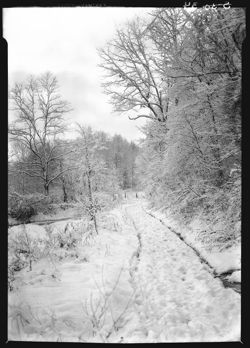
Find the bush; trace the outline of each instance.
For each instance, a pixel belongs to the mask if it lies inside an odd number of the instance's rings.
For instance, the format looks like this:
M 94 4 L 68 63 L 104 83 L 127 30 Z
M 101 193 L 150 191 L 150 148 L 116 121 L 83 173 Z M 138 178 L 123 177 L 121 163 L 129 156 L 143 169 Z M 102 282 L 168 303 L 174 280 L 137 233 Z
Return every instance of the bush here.
M 49 196 L 45 196 L 46 198 L 47 205 L 48 204 L 58 204 L 62 203 L 62 199 L 60 195 L 59 197 L 59 195 L 55 193 L 51 193 Z
M 9 291 L 12 291 L 14 288 L 14 282 L 15 278 L 14 275 L 14 271 L 12 267 L 11 268 L 11 264 L 8 268 L 8 287 Z
M 63 248 L 67 250 L 70 249 L 75 248 L 78 242 L 80 242 L 82 236 L 81 226 L 83 229 L 84 225 L 81 221 L 75 221 L 71 222 L 62 222 L 61 224 L 57 223 L 55 227 L 53 225 L 48 227 L 47 228 L 49 236 L 50 239 L 55 248 Z
M 26 267 L 28 263 L 17 254 L 15 256 L 9 257 L 8 264 L 8 287 L 11 292 L 14 289 L 15 273 L 21 270 Z
M 37 211 L 34 205 L 34 199 L 31 199 L 30 194 L 29 196 L 21 195 L 15 193 L 10 195 L 8 205 L 9 203 L 9 215 L 14 218 L 23 222 L 25 222 L 29 221 L 30 217 L 37 214 Z
M 45 195 L 37 193 L 25 195 L 22 195 L 14 192 L 9 194 L 8 207 L 10 216 L 19 220 L 23 222 L 27 222 L 30 218 L 38 213 L 49 214 L 54 212 L 55 208 L 60 202 L 60 201 L 56 195 L 45 196 Z
M 114 199 L 114 195 L 106 192 L 95 192 L 94 194 L 94 198 L 96 203 L 102 212 L 104 210 L 113 208 L 121 198 L 118 194 L 116 200 Z

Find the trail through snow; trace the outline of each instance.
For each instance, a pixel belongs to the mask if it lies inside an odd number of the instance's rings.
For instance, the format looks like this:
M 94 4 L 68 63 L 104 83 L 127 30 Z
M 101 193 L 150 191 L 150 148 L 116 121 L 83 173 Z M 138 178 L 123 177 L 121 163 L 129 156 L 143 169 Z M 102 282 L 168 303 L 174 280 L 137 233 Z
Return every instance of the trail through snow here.
M 240 340 L 240 296 L 230 289 L 224 288 L 220 280 L 215 278 L 209 273 L 206 265 L 201 263 L 194 251 L 185 244 L 173 233 L 158 221 L 147 215 L 139 204 L 133 204 L 126 208 L 128 213 L 136 223 L 138 233 L 140 233 L 142 246 L 137 270 L 134 278 L 137 290 L 137 310 L 140 315 L 142 326 L 147 330 L 147 341 L 155 342 L 220 341 Z
M 9 294 L 9 340 L 105 342 L 173 342 L 240 341 L 240 295 L 228 288 L 224 288 L 220 280 L 213 277 L 191 248 L 186 245 L 176 236 L 159 222 L 146 214 L 141 205 L 141 199 L 130 200 L 106 215 L 107 225 L 103 224 L 98 235 L 87 245 L 79 246 L 77 259 L 69 259 L 53 264 L 48 259 L 37 262 L 30 273 L 25 269 L 19 272 L 19 289 Z

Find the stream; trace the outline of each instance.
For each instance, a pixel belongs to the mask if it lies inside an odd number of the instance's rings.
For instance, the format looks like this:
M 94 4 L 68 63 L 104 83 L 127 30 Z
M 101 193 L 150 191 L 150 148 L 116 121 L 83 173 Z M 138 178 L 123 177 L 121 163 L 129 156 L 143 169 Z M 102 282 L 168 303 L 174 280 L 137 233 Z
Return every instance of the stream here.
M 192 246 L 188 243 L 186 241 L 181 235 L 180 233 L 176 231 L 165 223 L 164 221 L 159 218 L 158 218 L 153 214 L 143 209 L 145 213 L 149 215 L 155 219 L 159 221 L 165 226 L 181 240 L 189 247 L 194 251 L 201 261 L 201 262 L 206 264 L 210 270 L 210 274 L 211 272 L 215 278 L 219 278 L 223 284 L 225 288 L 229 288 L 233 289 L 236 293 L 241 293 L 241 283 L 239 282 L 231 282 L 227 280 L 227 276 L 228 278 L 233 272 L 238 271 L 240 270 L 236 269 L 238 270 L 233 269 L 223 273 L 219 274 L 218 274 L 208 261 L 203 258 L 197 249 Z

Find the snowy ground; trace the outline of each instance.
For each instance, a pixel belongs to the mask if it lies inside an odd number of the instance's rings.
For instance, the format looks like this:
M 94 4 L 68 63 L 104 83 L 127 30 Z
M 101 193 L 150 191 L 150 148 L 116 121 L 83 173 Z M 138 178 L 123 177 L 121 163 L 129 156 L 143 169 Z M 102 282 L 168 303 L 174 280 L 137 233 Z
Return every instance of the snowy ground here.
M 75 249 L 60 259 L 53 257 L 47 257 L 34 264 L 32 272 L 25 269 L 17 273 L 16 288 L 9 293 L 9 340 L 101 342 L 161 342 L 240 341 L 240 295 L 229 288 L 225 289 L 221 281 L 213 277 L 192 250 L 158 221 L 146 214 L 142 207 L 145 201 L 138 199 L 128 199 L 128 201 L 101 218 L 99 235 L 87 241 L 79 243 Z M 54 223 L 54 228 L 58 228 L 58 223 Z M 63 223 L 59 226 L 63 231 Z
M 159 211 L 149 210 L 148 208 L 147 212 L 152 212 L 155 217 L 163 221 L 166 225 L 170 226 L 182 236 L 188 244 L 194 247 L 201 255 L 213 268 L 217 274 L 230 273 L 227 279 L 232 282 L 241 282 L 241 245 L 240 241 L 236 241 L 232 246 L 232 241 L 227 245 L 223 242 L 219 242 L 215 240 L 216 233 L 211 231 L 211 226 L 208 226 L 198 218 L 193 220 L 189 226 L 184 225 L 169 216 L 168 217 Z M 141 202 L 145 209 L 147 206 L 147 202 Z

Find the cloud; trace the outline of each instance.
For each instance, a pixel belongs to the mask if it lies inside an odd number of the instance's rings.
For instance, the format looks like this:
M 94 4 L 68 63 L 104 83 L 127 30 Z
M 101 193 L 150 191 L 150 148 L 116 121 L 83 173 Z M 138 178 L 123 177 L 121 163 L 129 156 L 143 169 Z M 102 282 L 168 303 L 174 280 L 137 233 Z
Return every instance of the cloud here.
M 131 140 L 141 135 L 136 126 L 144 121 L 132 122 L 125 116 L 118 116 L 112 112 L 112 107 L 107 96 L 103 92 L 101 85 L 101 69 L 96 65 L 100 62 L 96 48 L 102 46 L 114 36 L 115 27 L 131 18 L 136 14 L 144 15 L 153 9 L 139 8 L 128 8 L 78 7 L 76 8 L 14 8 L 4 9 L 4 36 L 8 43 L 9 85 L 22 81 L 30 74 L 37 75 L 49 70 L 57 76 L 61 89 L 62 96 L 72 104 L 74 110 L 70 115 L 72 123 L 82 121 L 89 124 L 94 128 L 103 130 L 111 134 L 119 133 Z

